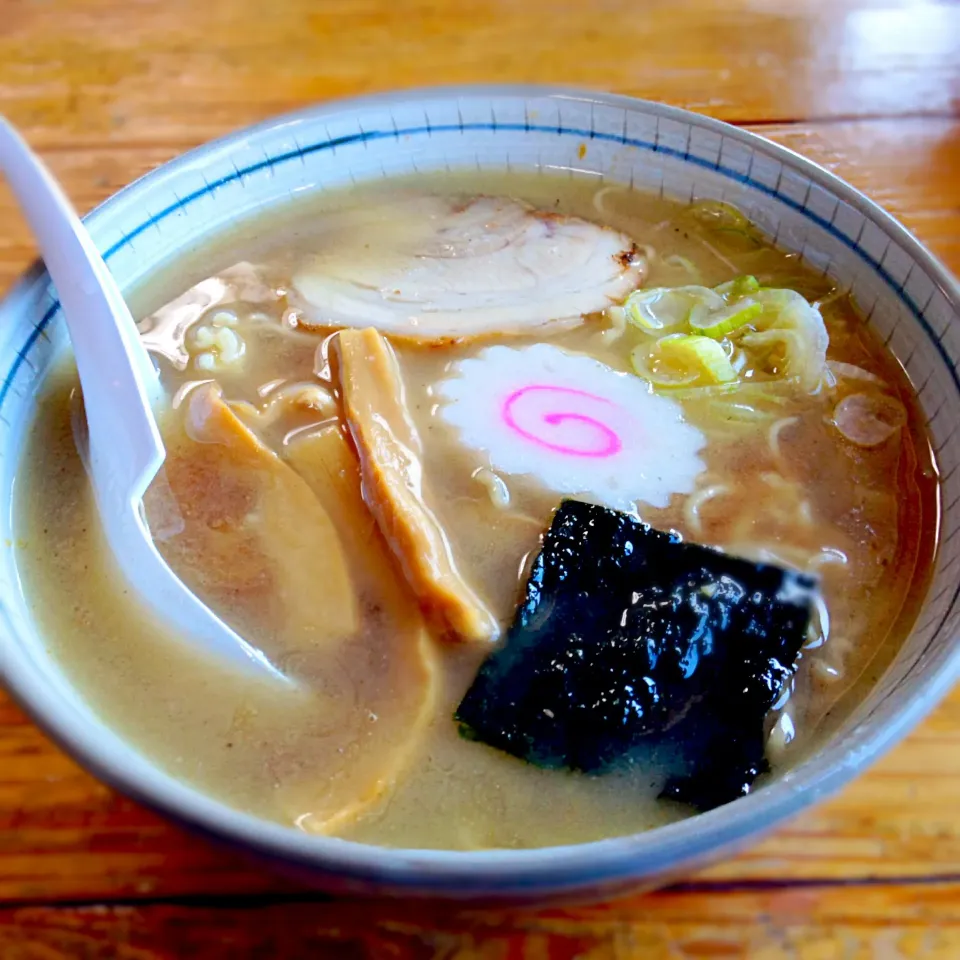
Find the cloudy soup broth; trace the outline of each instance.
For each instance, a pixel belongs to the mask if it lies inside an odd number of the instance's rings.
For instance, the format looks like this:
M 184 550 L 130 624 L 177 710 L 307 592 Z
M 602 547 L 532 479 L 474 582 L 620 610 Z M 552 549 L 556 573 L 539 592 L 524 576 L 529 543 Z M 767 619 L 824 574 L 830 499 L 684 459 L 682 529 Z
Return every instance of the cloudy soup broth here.
M 169 457 L 144 503 L 156 545 L 185 583 L 297 684 L 285 687 L 208 658 L 143 614 L 106 549 L 73 432 L 81 409 L 75 371 L 67 362 L 48 380 L 18 479 L 19 571 L 36 619 L 62 669 L 103 720 L 166 772 L 235 808 L 309 832 L 392 846 L 473 849 L 577 843 L 650 829 L 757 791 L 831 735 L 888 665 L 914 620 L 936 549 L 936 470 L 907 377 L 838 289 L 765 241 L 736 209 L 710 201 L 686 206 L 586 179 L 470 173 L 403 179 L 321 195 L 236 228 L 179 258 L 130 298 L 173 405 L 161 425 Z

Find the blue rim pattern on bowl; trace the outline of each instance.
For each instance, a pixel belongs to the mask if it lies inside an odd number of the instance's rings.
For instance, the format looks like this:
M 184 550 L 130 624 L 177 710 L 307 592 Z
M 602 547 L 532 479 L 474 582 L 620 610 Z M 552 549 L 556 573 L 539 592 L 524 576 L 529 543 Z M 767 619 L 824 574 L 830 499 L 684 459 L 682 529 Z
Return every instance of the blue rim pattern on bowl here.
M 625 98 L 548 88 L 485 88 L 434 90 L 332 104 L 268 122 L 192 152 L 130 186 L 87 217 L 88 225 L 122 286 L 129 286 L 181 249 L 223 228 L 230 220 L 299 193 L 371 177 L 476 164 L 481 169 L 534 167 L 596 177 L 684 201 L 708 197 L 733 201 L 778 243 L 851 290 L 871 323 L 905 366 L 916 387 L 941 464 L 945 515 L 934 583 L 911 639 L 870 697 L 827 750 L 758 793 L 712 813 L 644 835 L 549 851 L 459 853 L 375 850 L 344 841 L 304 837 L 223 808 L 159 773 L 125 768 L 123 754 L 133 754 L 117 740 L 98 748 L 77 726 L 76 710 L 90 714 L 62 682 L 68 707 L 54 708 L 37 679 L 57 672 L 42 656 L 24 609 L 13 611 L 9 599 L 0 606 L 4 637 L 3 669 L 11 686 L 53 734 L 103 776 L 129 793 L 216 835 L 233 836 L 266 854 L 355 881 L 354 890 L 401 886 L 431 893 L 528 896 L 610 885 L 692 866 L 835 789 L 906 732 L 950 685 L 960 663 L 957 642 L 960 545 L 960 440 L 954 431 L 960 416 L 958 289 L 945 270 L 896 222 L 847 185 L 798 156 L 751 134 L 677 109 Z M 35 387 L 66 340 L 61 324 L 54 323 L 59 306 L 45 276 L 29 277 L 0 309 L 0 350 L 16 354 L 0 386 L 0 487 L 9 504 L 12 475 Z M 16 584 L 14 560 L 8 555 L 0 580 Z M 10 657 L 14 635 L 34 654 Z M 213 200 L 217 216 L 195 211 Z M 911 695 L 902 704 L 890 700 L 900 690 Z M 3 533 L 13 538 L 9 516 Z
M 719 153 L 713 160 L 694 152 L 696 145 L 690 143 L 695 126 L 689 128 L 685 149 L 681 151 L 659 141 L 659 126 L 655 141 L 647 141 L 609 132 L 560 126 L 548 127 L 527 121 L 523 124 L 497 123 L 495 119 L 486 123 L 428 124 L 389 131 L 373 130 L 312 143 L 263 160 L 225 175 L 181 198 L 139 224 L 101 254 L 108 263 L 121 248 L 129 245 L 141 234 L 220 188 L 266 169 L 273 171 L 277 166 L 297 160 L 301 162 L 314 153 L 383 140 L 456 133 L 462 136 L 469 133 L 523 132 L 575 137 L 579 140 L 601 140 L 679 159 L 718 173 L 731 180 L 752 187 L 801 213 L 859 255 L 869 268 L 875 271 L 905 303 L 930 337 L 941 346 L 942 359 L 954 370 L 954 378 L 960 390 L 960 381 L 938 334 L 927 322 L 925 312 L 937 290 L 932 286 L 922 306 L 914 301 L 905 287 L 918 261 L 912 260 L 904 278 L 899 282 L 882 265 L 889 246 L 878 261 L 860 243 L 868 220 L 861 217 L 855 237 L 834 224 L 839 208 L 839 201 L 835 201 L 830 219 L 809 208 L 814 181 L 808 181 L 802 203 L 781 190 L 783 171 L 782 167 L 773 186 L 752 177 L 752 167 L 757 154 L 752 152 L 745 174 L 720 162 Z M 0 408 L 25 354 L 59 310 L 59 302 L 55 300 L 34 329 L 0 386 Z

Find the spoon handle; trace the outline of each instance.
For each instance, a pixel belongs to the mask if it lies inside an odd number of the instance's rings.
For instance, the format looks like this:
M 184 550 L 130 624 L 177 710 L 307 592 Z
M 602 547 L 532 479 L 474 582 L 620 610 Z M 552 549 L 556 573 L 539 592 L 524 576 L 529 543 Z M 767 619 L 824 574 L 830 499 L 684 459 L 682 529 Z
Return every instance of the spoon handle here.
M 163 462 L 165 453 L 150 402 L 159 403 L 163 395 L 157 372 L 140 341 L 135 322 L 116 283 L 88 233 L 55 180 L 11 125 L 0 115 L 0 172 L 4 175 L 33 232 L 58 295 L 69 331 L 82 388 L 90 441 L 90 464 L 100 483 L 141 496 Z

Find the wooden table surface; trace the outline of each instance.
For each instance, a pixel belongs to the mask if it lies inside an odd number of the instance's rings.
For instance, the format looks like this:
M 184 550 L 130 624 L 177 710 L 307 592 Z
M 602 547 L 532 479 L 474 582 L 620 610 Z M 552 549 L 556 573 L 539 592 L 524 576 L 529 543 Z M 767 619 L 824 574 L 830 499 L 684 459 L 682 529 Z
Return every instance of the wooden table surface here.
M 536 81 L 580 84 L 669 102 L 752 128 L 835 171 L 885 206 L 960 274 L 960 3 L 917 0 L 633 0 L 65 0 L 0 0 L 0 108 L 41 152 L 84 211 L 139 175 L 202 141 L 305 103 L 362 92 L 446 82 Z M 792 960 L 960 958 L 960 695 L 958 690 L 909 740 L 833 801 L 805 814 L 753 849 L 664 892 L 586 908 L 508 914 L 325 900 L 180 832 L 94 781 L 61 753 L 0 692 L 0 959 L 241 957 L 646 958 L 788 958 Z M 35 255 L 29 234 L 0 186 L 0 291 L 6 288 Z

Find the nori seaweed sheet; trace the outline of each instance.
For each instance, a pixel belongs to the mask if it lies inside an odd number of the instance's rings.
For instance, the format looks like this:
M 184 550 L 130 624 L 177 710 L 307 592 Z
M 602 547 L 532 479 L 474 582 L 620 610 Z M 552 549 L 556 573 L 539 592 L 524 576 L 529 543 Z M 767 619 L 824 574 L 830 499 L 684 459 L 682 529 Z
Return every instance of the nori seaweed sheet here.
M 657 530 L 622 512 L 568 499 L 559 506 L 527 582 L 526 591 L 504 644 L 486 659 L 455 714 L 463 736 L 486 743 L 539 766 L 600 773 L 637 763 L 668 775 L 662 795 L 705 811 L 747 793 L 756 777 L 767 769 L 764 753 L 764 720 L 791 675 L 808 627 L 815 588 L 814 579 L 770 565 L 753 564 Z

